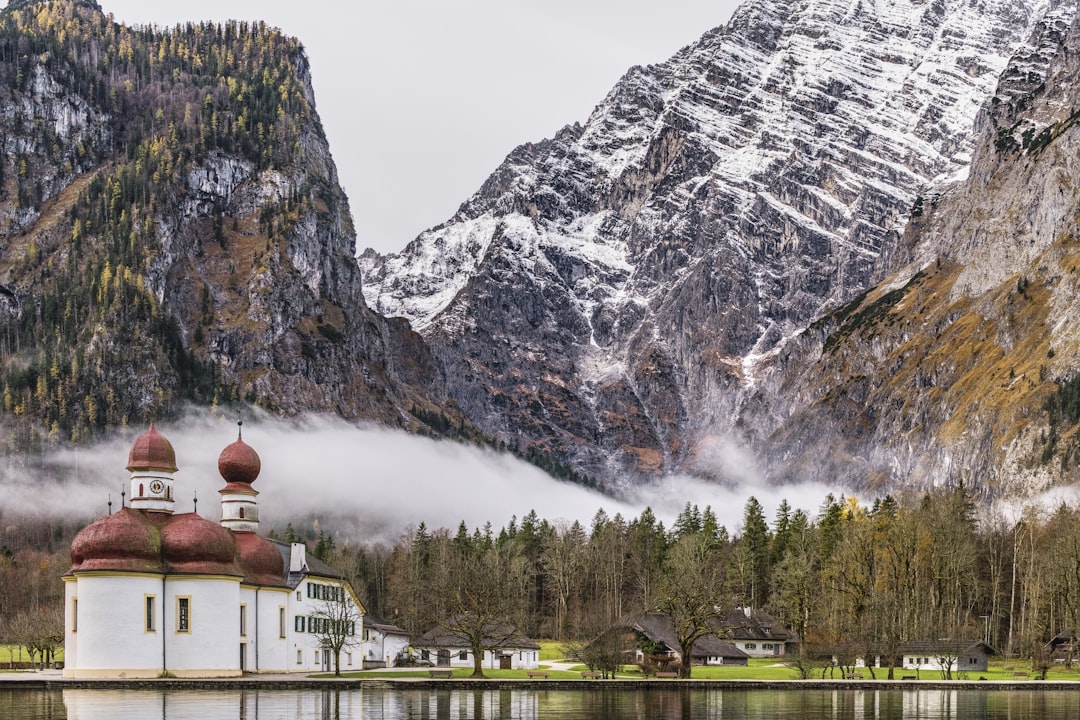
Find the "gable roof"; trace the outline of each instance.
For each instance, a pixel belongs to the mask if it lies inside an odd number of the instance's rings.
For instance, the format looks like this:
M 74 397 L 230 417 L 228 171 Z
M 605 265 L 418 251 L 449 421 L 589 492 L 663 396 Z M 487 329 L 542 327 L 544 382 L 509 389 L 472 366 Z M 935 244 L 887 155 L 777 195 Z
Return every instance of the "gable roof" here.
M 912 641 L 899 644 L 898 651 L 905 655 L 926 653 L 928 655 L 951 655 L 956 656 L 978 654 L 995 655 L 998 651 L 982 641 L 945 639 L 938 640 Z
M 294 590 L 307 576 L 315 576 L 338 580 L 342 580 L 344 576 L 334 568 L 315 557 L 309 552 L 305 552 L 305 570 L 297 572 L 290 571 L 292 548 L 291 544 L 278 540 L 270 540 L 282 555 L 285 571 L 285 583 Z
M 533 640 L 521 634 L 512 626 L 508 624 L 492 622 L 484 625 L 485 637 L 481 645 L 486 649 L 522 649 L 539 650 L 540 646 Z M 419 647 L 450 648 L 467 648 L 472 644 L 463 634 L 440 624 L 421 635 L 412 645 Z
M 718 633 L 734 640 L 747 640 L 769 642 L 790 642 L 797 641 L 797 636 L 774 617 L 760 610 L 747 607 L 736 607 L 725 613 L 717 614 L 710 623 Z
M 673 622 L 668 614 L 658 613 L 647 613 L 631 619 L 623 624 L 643 633 L 651 640 L 662 643 L 675 653 L 680 653 Z M 697 639 L 692 647 L 692 657 L 699 658 L 712 657 L 735 658 L 749 658 L 747 654 L 729 642 L 711 634 Z
M 365 615 L 363 619 L 363 627 L 369 629 L 374 630 L 388 636 L 391 635 L 396 635 L 408 637 L 408 632 L 404 629 L 381 619 L 370 615 Z

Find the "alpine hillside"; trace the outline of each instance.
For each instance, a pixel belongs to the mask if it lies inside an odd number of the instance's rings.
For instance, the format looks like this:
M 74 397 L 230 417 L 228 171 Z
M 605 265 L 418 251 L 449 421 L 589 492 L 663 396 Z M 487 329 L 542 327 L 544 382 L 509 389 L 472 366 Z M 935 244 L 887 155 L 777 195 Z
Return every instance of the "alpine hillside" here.
M 170 416 L 186 402 L 207 404 L 246 401 L 285 414 L 316 410 L 423 431 L 417 416 L 445 419 L 445 392 L 423 340 L 401 320 L 389 321 L 366 308 L 354 255 L 355 232 L 315 108 L 306 56 L 298 42 L 261 23 L 189 24 L 169 29 L 120 25 L 90 0 L 11 1 L 0 14 L 0 359 L 5 447 L 44 448 L 54 443 L 90 441 L 104 430 Z
M 1027 162 L 1033 183 L 1047 182 L 1045 130 L 1055 138 L 1074 122 L 1066 105 L 1031 105 L 1050 66 L 1076 11 L 1075 2 L 995 0 L 748 0 L 731 19 L 661 65 L 631 68 L 584 124 L 564 128 L 551 139 L 518 147 L 450 220 L 422 234 L 397 255 L 361 255 L 367 302 L 384 315 L 404 317 L 425 337 L 445 374 L 449 395 L 479 427 L 513 446 L 545 453 L 608 482 L 685 471 L 723 479 L 743 474 L 748 450 L 770 477 L 845 481 L 855 485 L 937 478 L 937 471 L 983 453 L 1000 417 L 988 410 L 987 433 L 975 440 L 955 413 L 968 408 L 939 401 L 942 388 L 985 357 L 969 336 L 944 338 L 939 323 L 922 327 L 923 337 L 893 334 L 894 343 L 936 341 L 943 357 L 926 357 L 939 370 L 910 372 L 927 388 L 909 417 L 893 417 L 897 404 L 916 401 L 907 385 L 882 398 L 870 391 L 887 384 L 897 371 L 876 333 L 900 300 L 888 290 L 915 284 L 937 294 L 923 301 L 955 323 L 949 302 L 1017 281 L 995 250 L 966 270 L 965 283 L 948 283 L 920 266 L 956 275 L 993 231 L 996 215 L 962 199 L 967 221 L 948 211 L 940 189 L 968 178 L 969 193 L 1005 192 L 1002 172 Z M 1029 196 L 1017 196 L 1015 223 L 1042 221 Z M 1043 251 L 1032 244 L 1008 254 L 1012 265 L 1033 260 Z M 916 426 L 924 441 L 906 446 L 902 432 Z M 1023 315 L 1011 324 L 1013 343 L 1031 319 Z M 1046 299 L 1042 307 L 1051 319 L 1060 311 Z M 1047 291 L 1033 282 L 1024 298 Z M 863 295 L 886 277 L 892 285 Z

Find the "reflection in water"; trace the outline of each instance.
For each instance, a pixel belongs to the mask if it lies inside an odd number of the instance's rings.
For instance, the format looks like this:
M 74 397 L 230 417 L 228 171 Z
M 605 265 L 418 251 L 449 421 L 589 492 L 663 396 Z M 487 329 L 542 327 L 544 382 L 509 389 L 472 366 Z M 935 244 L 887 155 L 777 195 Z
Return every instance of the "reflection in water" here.
M 647 688 L 592 684 L 580 690 L 525 688 L 426 689 L 385 685 L 322 690 L 162 690 L 28 690 L 0 685 L 0 718 L 15 720 L 304 720 L 391 720 L 399 717 L 426 720 L 517 720 L 575 718 L 610 718 L 614 720 L 714 720 L 736 718 L 751 720 L 911 720 L 1067 720 L 1080 717 L 1080 689 L 1043 691 L 935 689 L 836 690 L 826 689 L 740 690 L 669 685 Z

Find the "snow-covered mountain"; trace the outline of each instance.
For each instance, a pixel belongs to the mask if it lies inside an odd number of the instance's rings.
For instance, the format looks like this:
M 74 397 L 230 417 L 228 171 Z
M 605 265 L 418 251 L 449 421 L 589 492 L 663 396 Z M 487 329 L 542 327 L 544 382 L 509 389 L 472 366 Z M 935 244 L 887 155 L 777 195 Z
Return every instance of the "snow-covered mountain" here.
M 533 457 L 555 460 L 606 480 L 684 470 L 720 476 L 744 472 L 742 445 L 761 447 L 776 423 L 747 422 L 748 406 L 766 413 L 788 412 L 761 394 L 782 387 L 775 379 L 762 383 L 792 339 L 831 309 L 856 298 L 895 268 L 931 251 L 898 241 L 913 214 L 919 218 L 938 188 L 966 177 L 976 142 L 975 120 L 1015 53 L 1038 65 L 1039 45 L 1024 45 L 1047 21 L 1069 24 L 1076 3 L 1029 0 L 749 0 L 726 27 L 711 31 L 664 64 L 632 68 L 583 124 L 564 128 L 552 139 L 518 147 L 448 222 L 422 234 L 397 256 L 362 255 L 367 304 L 387 316 L 404 315 L 428 342 L 443 369 L 452 398 L 478 426 Z

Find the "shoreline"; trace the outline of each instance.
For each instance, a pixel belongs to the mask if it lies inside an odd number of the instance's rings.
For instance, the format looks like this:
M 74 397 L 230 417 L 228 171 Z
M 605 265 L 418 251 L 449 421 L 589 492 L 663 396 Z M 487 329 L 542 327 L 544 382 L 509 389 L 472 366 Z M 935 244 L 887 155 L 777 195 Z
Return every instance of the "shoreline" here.
M 204 679 L 153 678 L 143 679 L 84 679 L 64 678 L 56 671 L 0 673 L 0 688 L 19 689 L 232 690 L 360 689 L 364 688 L 429 689 L 528 689 L 533 690 L 648 689 L 811 690 L 963 690 L 971 691 L 1014 690 L 1068 690 L 1080 692 L 1080 682 L 1055 680 L 1019 680 L 991 681 L 969 680 L 880 680 L 798 679 L 787 680 L 715 679 L 547 679 L 393 678 L 316 678 L 304 676 L 250 674 L 239 678 Z

